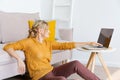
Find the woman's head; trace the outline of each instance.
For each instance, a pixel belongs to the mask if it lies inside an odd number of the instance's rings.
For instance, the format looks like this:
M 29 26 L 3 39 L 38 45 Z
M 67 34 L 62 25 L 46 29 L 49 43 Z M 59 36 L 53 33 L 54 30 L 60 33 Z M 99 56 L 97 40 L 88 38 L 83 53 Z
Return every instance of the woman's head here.
M 32 27 L 29 31 L 29 36 L 27 37 L 34 37 L 35 38 L 39 36 L 40 37 L 44 38 L 49 37 L 49 33 L 48 24 L 46 21 L 42 20 L 38 20 L 36 21 L 35 21 L 34 25 Z

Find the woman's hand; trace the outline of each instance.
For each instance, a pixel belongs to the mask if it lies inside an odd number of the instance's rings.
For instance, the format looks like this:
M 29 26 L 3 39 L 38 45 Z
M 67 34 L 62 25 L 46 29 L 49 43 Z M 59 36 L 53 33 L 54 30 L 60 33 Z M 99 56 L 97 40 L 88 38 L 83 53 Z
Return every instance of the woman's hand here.
M 18 71 L 19 73 L 24 74 L 25 72 L 25 64 L 22 60 L 15 52 L 13 48 L 8 48 L 10 49 L 5 49 L 8 53 L 8 54 L 17 59 L 18 65 Z
M 104 46 L 102 44 L 94 42 L 76 42 L 75 45 L 75 47 L 82 47 L 86 45 L 99 46 Z
M 20 74 L 24 74 L 26 69 L 25 67 L 25 63 L 21 60 L 18 60 L 18 71 Z
M 104 46 L 102 44 L 94 42 L 89 42 L 88 45 L 97 46 Z

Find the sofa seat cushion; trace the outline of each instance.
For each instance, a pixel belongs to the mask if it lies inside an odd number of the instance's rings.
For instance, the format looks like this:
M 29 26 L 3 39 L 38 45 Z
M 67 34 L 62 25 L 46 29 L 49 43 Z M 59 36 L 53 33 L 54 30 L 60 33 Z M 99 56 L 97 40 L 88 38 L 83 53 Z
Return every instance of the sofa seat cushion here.
M 54 64 L 65 60 L 70 59 L 72 58 L 72 54 L 70 50 L 53 50 L 53 52 L 51 53 L 53 53 L 52 57 L 51 64 Z
M 2 50 L 0 50 L 0 57 L 1 61 L 0 59 L 0 65 L 10 64 L 11 63 L 16 62 L 16 59 L 10 56 L 9 55 L 8 53 Z M 21 58 L 23 61 L 25 59 L 24 54 L 22 51 L 16 51 L 17 53 Z
M 16 59 L 10 56 L 9 55 L 8 53 L 3 50 L 3 46 L 6 44 L 0 44 L 0 65 L 4 65 L 9 64 L 17 61 L 16 60 Z M 22 51 L 16 51 L 16 52 L 21 58 L 23 61 L 25 59 L 24 54 Z

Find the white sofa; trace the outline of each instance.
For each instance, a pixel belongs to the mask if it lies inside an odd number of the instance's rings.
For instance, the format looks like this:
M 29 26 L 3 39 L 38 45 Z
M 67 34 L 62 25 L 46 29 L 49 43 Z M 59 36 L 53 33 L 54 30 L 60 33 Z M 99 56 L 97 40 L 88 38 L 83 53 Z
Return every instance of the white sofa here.
M 27 37 L 28 33 L 28 20 L 32 19 L 33 20 L 39 19 L 39 13 L 9 13 L 0 11 L 0 80 L 15 76 L 15 75 L 19 75 L 18 71 L 17 70 L 17 63 L 15 59 L 8 55 L 8 53 L 6 53 L 3 49 L 4 45 L 7 43 L 19 40 L 23 38 Z M 55 64 L 56 63 L 67 59 L 71 59 L 72 56 L 71 51 L 67 50 L 62 50 L 60 51 L 53 51 L 53 54 L 51 64 Z M 24 54 L 22 51 L 17 51 L 17 53 L 23 60 L 25 59 Z

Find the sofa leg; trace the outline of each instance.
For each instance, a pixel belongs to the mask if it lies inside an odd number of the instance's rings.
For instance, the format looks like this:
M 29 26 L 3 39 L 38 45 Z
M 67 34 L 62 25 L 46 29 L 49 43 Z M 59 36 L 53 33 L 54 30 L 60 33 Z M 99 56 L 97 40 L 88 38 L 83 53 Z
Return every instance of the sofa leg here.
M 64 64 L 68 62 L 68 60 L 64 60 L 63 62 L 62 60 L 62 64 Z

